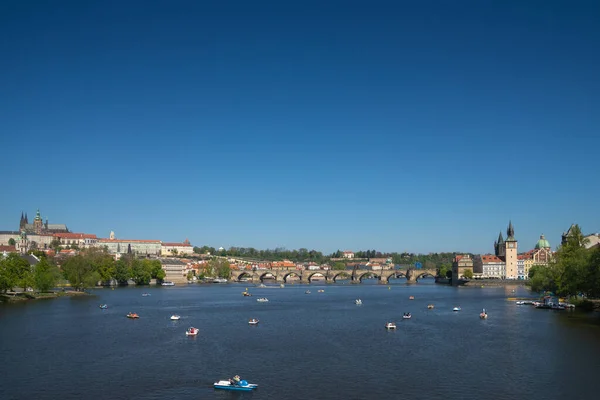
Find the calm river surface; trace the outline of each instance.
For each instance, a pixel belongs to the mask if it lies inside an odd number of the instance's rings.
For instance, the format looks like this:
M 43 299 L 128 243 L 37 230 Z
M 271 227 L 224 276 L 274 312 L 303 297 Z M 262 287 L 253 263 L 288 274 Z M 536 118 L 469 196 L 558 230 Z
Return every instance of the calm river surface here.
M 144 288 L 94 289 L 95 296 L 34 301 L 23 304 L 0 304 L 0 399 L 287 399 L 499 399 L 598 399 L 600 395 L 596 374 L 600 371 L 600 327 L 598 315 L 535 309 L 530 306 L 517 306 L 506 298 L 531 295 L 525 288 L 477 288 L 452 288 L 424 280 L 416 285 L 394 284 L 387 286 L 367 282 L 360 285 L 291 285 L 263 288 L 239 284 Z M 237 374 L 260 387 L 253 393 L 214 391 L 211 383 Z M 185 337 L 186 328 L 193 325 L 201 329 L 198 337 Z M 386 321 L 397 321 L 397 331 L 383 329 Z M 124 316 L 130 311 L 139 313 L 140 320 L 129 320 Z M 488 310 L 489 320 L 480 320 L 478 315 L 483 307 Z M 246 324 L 251 316 L 261 320 L 257 327 Z M 402 321 L 403 311 L 414 314 L 411 320 Z M 174 323 L 168 319 L 175 312 L 183 317 Z M 269 303 L 256 303 L 257 297 L 268 296 Z M 241 293 L 247 286 L 254 296 L 243 297 Z M 99 310 L 98 304 L 107 302 L 109 309 Z M 363 306 L 354 305 L 355 298 L 363 299 Z M 454 305 L 462 306 L 461 312 L 451 312 Z M 427 310 L 427 303 L 435 303 L 435 309 Z

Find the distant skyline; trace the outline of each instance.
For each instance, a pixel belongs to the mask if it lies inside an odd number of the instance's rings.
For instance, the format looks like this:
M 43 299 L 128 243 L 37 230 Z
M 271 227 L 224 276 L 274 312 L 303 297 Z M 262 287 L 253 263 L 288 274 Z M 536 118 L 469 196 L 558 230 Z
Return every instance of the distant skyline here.
M 412 2 L 384 1 L 306 2 L 257 1 L 199 2 L 192 1 L 2 2 L 0 6 L 0 112 L 2 191 L 0 198 L 0 230 L 16 230 L 22 210 L 32 219 L 37 209 L 52 223 L 64 223 L 73 231 L 130 239 L 189 240 L 196 246 L 313 249 L 329 253 L 339 249 L 426 253 L 448 251 L 491 253 L 499 232 L 512 220 L 520 250 L 532 249 L 542 232 L 555 249 L 563 232 L 576 222 L 586 234 L 600 231 L 598 164 L 600 137 L 600 3 L 596 1 Z

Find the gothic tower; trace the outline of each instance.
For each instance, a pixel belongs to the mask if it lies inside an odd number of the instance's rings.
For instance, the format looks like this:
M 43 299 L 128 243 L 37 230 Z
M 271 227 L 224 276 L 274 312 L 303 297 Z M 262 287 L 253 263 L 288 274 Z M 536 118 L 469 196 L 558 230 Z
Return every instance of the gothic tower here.
M 25 220 L 23 212 L 22 212 L 20 220 L 19 230 L 21 231 L 22 230 L 25 228 Z
M 41 234 L 43 229 L 43 223 L 42 219 L 40 215 L 39 209 L 38 208 L 34 222 L 34 230 L 36 234 Z
M 501 258 L 505 256 L 505 242 L 502 235 L 502 231 L 499 234 L 498 240 L 494 243 L 495 253 L 496 256 Z
M 505 264 L 506 268 L 505 277 L 507 279 L 518 279 L 517 264 L 517 259 L 518 243 L 514 236 L 514 230 L 511 220 L 507 229 L 507 238 L 505 242 Z

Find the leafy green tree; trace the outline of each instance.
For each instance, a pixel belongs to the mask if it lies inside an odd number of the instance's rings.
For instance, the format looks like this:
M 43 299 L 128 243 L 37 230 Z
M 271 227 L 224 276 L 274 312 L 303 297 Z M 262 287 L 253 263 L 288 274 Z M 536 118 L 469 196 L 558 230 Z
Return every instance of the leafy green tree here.
M 17 272 L 18 268 L 15 263 L 20 262 L 16 259 L 20 258 L 17 253 L 10 253 L 6 258 L 0 257 L 0 289 L 3 292 L 10 290 L 17 285 Z
M 60 272 L 58 268 L 54 265 L 49 262 L 46 258 L 42 258 L 39 263 L 35 267 L 33 277 L 34 287 L 40 292 L 47 292 L 54 288 L 56 284 L 60 278 Z
M 125 259 L 122 258 L 115 262 L 115 269 L 113 277 L 117 282 L 121 285 L 127 284 L 128 281 L 132 276 L 131 268 Z
M 332 265 L 332 269 L 335 270 L 344 270 L 346 269 L 346 265 L 345 263 L 341 261 L 337 261 Z
M 451 273 L 451 264 L 445 263 L 443 265 L 442 263 L 438 269 L 438 276 L 442 277 L 446 277 L 447 276 L 447 272 L 450 271 Z
M 229 279 L 231 275 L 231 271 L 229 262 L 223 258 L 214 258 L 209 261 L 206 270 L 211 276 L 215 276 L 224 278 Z
M 9 289 L 15 286 L 23 288 L 25 290 L 33 285 L 33 276 L 31 267 L 28 261 L 22 258 L 16 253 L 10 253 L 4 261 L 7 269 L 7 275 L 10 285 Z
M 151 262 L 150 260 L 151 266 L 151 274 L 153 279 L 162 280 L 165 278 L 166 274 L 162 267 L 161 261 L 157 260 L 152 260 Z
M 187 275 L 187 280 L 192 280 L 194 276 L 194 275 L 193 271 L 190 270 Z
M 132 279 L 139 285 L 145 285 L 149 284 L 152 277 L 152 266 L 149 260 L 133 260 L 131 269 L 132 273 Z
M 63 272 L 65 277 L 77 291 L 80 291 L 87 287 L 94 287 L 101 278 L 100 275 L 84 254 L 80 254 L 68 258 L 63 265 Z
M 587 292 L 589 297 L 596 298 L 600 298 L 600 247 L 597 247 L 591 251 L 589 262 L 589 266 L 586 279 L 587 283 Z
M 16 242 L 14 238 L 10 238 L 8 241 L 8 245 L 11 246 L 15 246 L 16 244 Z
M 546 291 L 554 293 L 560 296 L 571 296 L 580 293 L 588 294 L 593 291 L 593 253 L 586 249 L 587 240 L 578 225 L 574 225 L 570 230 L 570 233 L 566 241 L 557 250 L 552 261 L 546 266 L 541 265 L 532 267 L 529 274 L 530 278 L 528 283 L 533 290 L 539 292 Z
M 469 268 L 464 270 L 463 276 L 468 279 L 473 279 L 473 273 L 472 269 Z

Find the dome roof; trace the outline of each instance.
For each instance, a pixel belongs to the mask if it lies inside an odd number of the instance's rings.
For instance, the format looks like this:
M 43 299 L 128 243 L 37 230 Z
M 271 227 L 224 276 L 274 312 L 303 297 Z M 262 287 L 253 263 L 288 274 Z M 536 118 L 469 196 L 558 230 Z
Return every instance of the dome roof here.
M 545 248 L 549 248 L 551 247 L 549 242 L 545 239 L 544 235 L 542 234 L 535 247 L 535 249 Z

